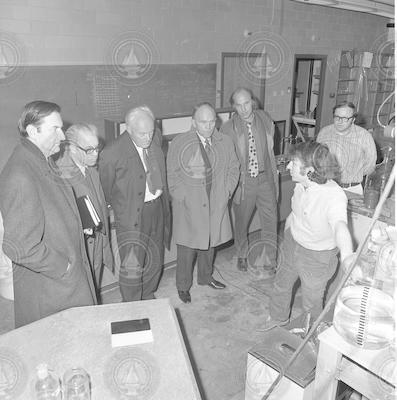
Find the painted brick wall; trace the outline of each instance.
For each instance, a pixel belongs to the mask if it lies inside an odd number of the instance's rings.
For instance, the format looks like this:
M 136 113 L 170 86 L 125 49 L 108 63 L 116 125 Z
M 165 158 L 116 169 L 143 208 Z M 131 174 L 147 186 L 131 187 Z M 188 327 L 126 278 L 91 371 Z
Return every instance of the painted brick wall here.
M 220 70 L 221 52 L 238 52 L 245 39 L 243 31 L 256 32 L 266 30 L 280 36 L 288 43 L 289 49 L 285 62 L 289 64 L 290 70 L 280 83 L 266 85 L 265 105 L 275 119 L 288 119 L 290 106 L 290 95 L 287 90 L 292 84 L 292 62 L 294 53 L 312 53 L 328 55 L 328 63 L 323 110 L 330 110 L 335 100 L 328 95 L 336 90 L 336 79 L 338 71 L 338 56 L 341 49 L 369 49 L 378 36 L 386 32 L 387 19 L 366 14 L 298 3 L 288 0 L 0 0 L 0 30 L 12 33 L 25 46 L 25 62 L 31 65 L 66 64 L 104 64 L 107 46 L 116 36 L 127 30 L 141 30 L 151 37 L 159 50 L 159 63 L 196 63 L 217 62 Z M 327 113 L 323 112 L 323 123 L 327 118 Z

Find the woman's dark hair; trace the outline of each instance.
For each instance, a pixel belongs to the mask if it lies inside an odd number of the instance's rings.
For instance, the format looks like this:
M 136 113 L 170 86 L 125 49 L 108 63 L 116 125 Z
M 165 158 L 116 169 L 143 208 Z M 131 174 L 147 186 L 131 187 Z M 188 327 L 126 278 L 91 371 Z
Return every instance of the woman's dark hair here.
M 319 184 L 323 184 L 327 182 L 328 179 L 333 179 L 338 181 L 340 177 L 340 166 L 335 156 L 330 151 L 327 145 L 312 141 L 300 143 L 291 148 L 290 157 L 299 159 L 302 163 L 304 168 L 314 167 L 314 172 L 310 174 L 309 179 Z

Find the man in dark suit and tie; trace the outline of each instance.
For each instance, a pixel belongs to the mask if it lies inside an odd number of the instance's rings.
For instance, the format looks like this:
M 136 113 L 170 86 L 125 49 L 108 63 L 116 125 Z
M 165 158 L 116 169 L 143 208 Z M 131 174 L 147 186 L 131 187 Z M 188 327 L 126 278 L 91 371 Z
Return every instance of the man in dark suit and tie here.
M 100 157 L 99 166 L 100 177 L 106 200 L 114 209 L 117 239 L 121 263 L 120 268 L 119 282 L 123 301 L 131 301 L 153 299 L 158 286 L 161 274 L 164 256 L 164 245 L 169 246 L 170 234 L 170 219 L 169 198 L 167 186 L 164 155 L 160 146 L 153 138 L 155 127 L 155 121 L 152 111 L 146 106 L 141 106 L 128 111 L 125 118 L 126 126 L 126 131 L 122 134 L 112 143 L 106 146 Z
M 74 124 L 68 128 L 65 134 L 66 141 L 61 156 L 55 161 L 61 172 L 61 176 L 71 185 L 77 201 L 81 208 L 84 206 L 83 197 L 88 196 L 99 218 L 99 225 L 95 227 L 93 223 L 88 226 L 84 226 L 84 217 L 82 219 L 85 236 L 86 248 L 91 267 L 95 278 L 97 293 L 99 298 L 102 275 L 104 266 L 112 271 L 113 267 L 113 256 L 111 250 L 109 238 L 110 235 L 106 203 L 96 167 L 99 151 L 99 141 L 96 127 L 94 125 L 82 124 Z
M 3 251 L 13 261 L 13 270 L 15 325 L 18 327 L 71 307 L 92 305 L 97 303 L 94 283 L 85 248 L 82 226 L 72 189 L 61 177 L 50 156 L 58 152 L 64 136 L 62 129 L 63 124 L 60 113 L 60 107 L 56 104 L 44 101 L 33 101 L 25 106 L 18 123 L 21 139 L 5 166 L 0 176 L 0 210 L 3 217 L 4 230 Z

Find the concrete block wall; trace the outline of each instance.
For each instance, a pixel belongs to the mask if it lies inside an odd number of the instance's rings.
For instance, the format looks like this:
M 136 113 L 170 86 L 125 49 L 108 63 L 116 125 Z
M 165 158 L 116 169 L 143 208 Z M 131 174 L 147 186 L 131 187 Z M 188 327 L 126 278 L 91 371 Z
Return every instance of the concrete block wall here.
M 369 49 L 378 37 L 386 32 L 386 18 L 355 12 L 297 3 L 289 0 L 0 0 L 0 30 L 14 35 L 24 48 L 24 62 L 29 65 L 103 64 L 109 43 L 118 35 L 129 30 L 143 31 L 152 38 L 159 52 L 159 62 L 167 64 L 180 63 L 201 63 L 218 62 L 218 78 L 220 78 L 221 52 L 240 52 L 245 39 L 244 32 L 271 31 L 275 38 L 281 37 L 289 46 L 284 59 L 290 70 L 281 81 L 267 85 L 265 105 L 275 120 L 288 119 L 290 108 L 290 94 L 287 89 L 292 86 L 292 71 L 293 55 L 297 53 L 324 54 L 328 55 L 328 64 L 324 96 L 323 123 L 330 121 L 330 113 L 324 112 L 332 108 L 334 101 L 328 94 L 335 92 L 340 49 Z

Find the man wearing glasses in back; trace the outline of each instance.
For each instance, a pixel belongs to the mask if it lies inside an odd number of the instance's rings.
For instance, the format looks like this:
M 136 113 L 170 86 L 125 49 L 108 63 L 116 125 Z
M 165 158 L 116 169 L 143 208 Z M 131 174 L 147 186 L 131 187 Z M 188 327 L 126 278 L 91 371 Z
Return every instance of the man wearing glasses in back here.
M 97 295 L 100 299 L 100 290 L 103 271 L 103 267 L 106 267 L 112 271 L 113 267 L 113 258 L 109 241 L 110 233 L 106 203 L 96 166 L 100 149 L 97 130 L 94 125 L 78 123 L 69 127 L 65 134 L 66 141 L 64 143 L 61 155 L 56 161 L 62 177 L 71 185 L 81 214 L 87 211 L 85 207 L 87 201 L 95 209 L 98 219 L 92 220 L 91 213 L 87 222 L 82 214 L 82 219 L 87 253 L 95 280 Z
M 344 102 L 333 107 L 333 124 L 327 126 L 321 129 L 317 137 L 317 142 L 327 144 L 331 152 L 336 156 L 341 168 L 341 178 L 339 184 L 342 188 L 348 191 L 363 195 L 363 188 L 361 184 L 365 176 L 372 172 L 375 167 L 377 155 L 376 154 L 376 146 L 371 134 L 363 128 L 354 124 L 357 115 L 354 104 L 350 102 Z

